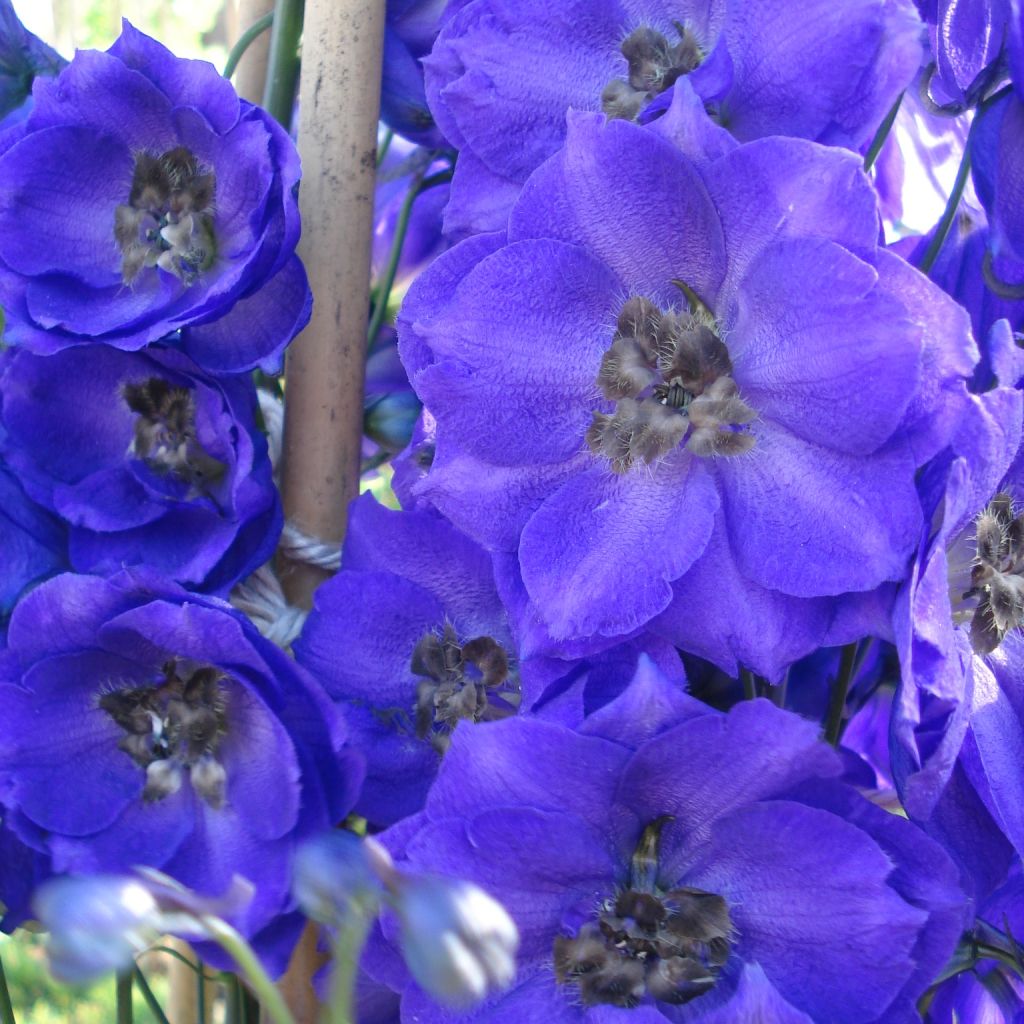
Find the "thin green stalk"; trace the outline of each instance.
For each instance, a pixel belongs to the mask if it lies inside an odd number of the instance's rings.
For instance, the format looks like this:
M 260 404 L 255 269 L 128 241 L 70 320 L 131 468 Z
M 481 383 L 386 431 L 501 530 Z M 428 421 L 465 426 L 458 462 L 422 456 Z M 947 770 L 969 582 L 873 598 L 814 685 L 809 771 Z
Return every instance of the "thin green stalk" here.
M 203 971 L 201 961 L 197 959 L 197 963 L 200 968 L 196 975 L 197 1018 L 200 1023 L 205 1022 L 206 1016 L 206 990 L 205 975 Z
M 211 938 L 233 958 L 274 1024 L 296 1024 L 280 993 L 263 968 L 256 954 L 238 931 L 219 918 L 203 916 L 201 922 Z
M 241 985 L 237 976 L 228 972 L 222 972 L 222 979 L 225 986 L 226 993 L 225 1024 L 244 1024 L 244 1006 L 241 995 Z
M 389 150 L 394 138 L 394 132 L 391 128 L 387 128 L 384 133 L 383 138 L 377 150 L 376 165 L 379 168 L 382 164 Z
M 854 642 L 843 646 L 838 674 L 831 687 L 829 705 L 824 728 L 824 740 L 837 747 L 841 735 L 847 696 L 853 679 L 858 644 Z
M 752 700 L 758 696 L 755 678 L 752 672 L 744 668 L 740 668 L 740 678 L 742 685 L 745 699 Z
M 952 226 L 970 171 L 970 153 L 974 134 L 986 111 L 995 104 L 1001 101 L 1011 90 L 1012 86 L 1008 85 L 989 96 L 979 104 L 964 147 L 964 151 L 954 184 L 941 218 L 933 236 L 918 267 L 923 273 L 928 274 L 935 262 Z
M 3 967 L 2 960 L 0 960 L 0 1024 L 16 1024 L 13 1007 Z
M 784 708 L 787 699 L 789 675 L 788 669 L 780 682 L 774 686 L 769 684 L 767 686 L 767 694 L 774 704 L 780 708 Z
M 203 973 L 201 967 L 188 958 L 169 946 L 158 945 L 150 947 L 144 951 L 143 955 L 156 952 L 160 952 L 168 955 L 176 959 L 197 974 Z M 215 976 L 207 975 L 203 974 L 206 980 L 212 982 L 217 980 Z
M 372 315 L 367 329 L 368 345 L 371 349 L 376 340 L 384 320 L 410 221 L 413 206 L 418 196 L 431 188 L 451 180 L 451 171 L 443 171 L 424 179 L 415 179 L 403 201 L 396 224 L 387 265 L 375 292 L 376 296 Z
M 355 1024 L 355 988 L 361 952 L 373 918 L 372 914 L 363 913 L 353 907 L 340 925 L 333 946 L 331 996 L 327 1011 L 327 1024 Z
M 927 275 L 935 262 L 952 226 L 970 171 L 970 133 L 968 138 L 954 184 L 941 218 L 919 265 L 919 269 Z
M 136 965 L 133 971 L 134 980 L 149 1009 L 158 1024 L 170 1024 L 170 1023 L 151 988 L 141 969 Z
M 133 1006 L 132 1002 L 133 980 L 133 972 L 129 971 L 119 972 L 116 977 L 116 1024 L 133 1024 Z
M 863 165 L 865 172 L 870 171 L 892 129 L 893 124 L 898 113 L 903 97 L 902 92 L 883 120 L 874 137 L 865 156 Z
M 223 77 L 228 79 L 232 77 L 241 59 L 252 43 L 273 24 L 274 12 L 269 12 L 251 25 L 239 38 L 230 52 L 223 71 Z
M 276 0 L 270 44 L 269 65 L 263 101 L 263 106 L 286 130 L 290 127 L 299 73 L 299 44 L 302 32 L 304 9 L 304 0 Z

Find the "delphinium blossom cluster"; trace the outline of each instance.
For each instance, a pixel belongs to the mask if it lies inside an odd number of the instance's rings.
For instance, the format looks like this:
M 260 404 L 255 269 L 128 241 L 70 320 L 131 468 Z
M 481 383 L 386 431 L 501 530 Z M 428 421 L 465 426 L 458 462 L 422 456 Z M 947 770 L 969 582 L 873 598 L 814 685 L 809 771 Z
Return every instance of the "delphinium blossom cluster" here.
M 282 530 L 276 398 L 257 394 L 309 317 L 311 296 L 297 255 L 299 158 L 287 131 L 204 63 L 179 59 L 129 24 L 108 52 L 80 51 L 68 65 L 11 28 L 11 116 L 0 129 L 0 293 L 7 345 L 0 355 L 0 894 L 6 931 L 38 916 L 54 935 L 54 966 L 72 979 L 122 967 L 162 929 L 185 933 L 212 964 L 238 963 L 283 1019 L 266 976 L 282 972 L 305 920 L 315 921 L 334 962 L 319 991 L 365 1024 L 550 1022 L 672 1024 L 1008 1024 L 1024 1019 L 1024 276 L 1024 15 L 1019 4 L 896 0 L 429 0 L 388 4 L 365 412 L 366 492 L 349 506 L 346 538 L 310 609 L 254 613 Z M 900 218 L 922 178 L 944 187 L 938 219 L 917 235 Z M 83 940 L 107 908 L 97 955 Z

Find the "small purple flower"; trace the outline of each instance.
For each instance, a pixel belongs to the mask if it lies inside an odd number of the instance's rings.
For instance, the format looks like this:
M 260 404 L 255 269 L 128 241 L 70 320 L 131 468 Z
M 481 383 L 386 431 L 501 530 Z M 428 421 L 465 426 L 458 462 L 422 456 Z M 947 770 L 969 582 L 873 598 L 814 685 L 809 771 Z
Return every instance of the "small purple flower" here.
M 914 470 L 944 445 L 965 401 L 965 382 L 978 357 L 964 311 L 905 263 L 879 247 L 876 199 L 854 155 L 797 140 L 772 138 L 740 146 L 677 92 L 677 102 L 659 124 L 677 146 L 636 125 L 585 113 L 571 118 L 566 147 L 533 175 L 510 215 L 508 235 L 476 235 L 443 255 L 413 283 L 399 319 L 400 350 L 414 387 L 437 422 L 436 453 L 426 478 L 411 488 L 488 549 L 517 553 L 526 592 L 554 641 L 626 635 L 650 622 L 666 639 L 731 671 L 740 662 L 775 679 L 794 660 L 826 643 L 842 643 L 844 609 L 835 599 L 852 592 L 867 602 L 880 586 L 904 578 L 921 524 Z
M 264 439 L 255 426 L 256 395 L 252 382 L 245 376 L 211 378 L 180 352 L 159 347 L 135 354 L 96 346 L 73 348 L 45 357 L 14 348 L 0 367 L 0 418 L 4 431 L 0 449 L 30 495 L 66 523 L 70 536 L 70 565 L 80 572 L 110 573 L 125 565 L 146 564 L 188 587 L 221 594 L 271 556 L 283 518 Z
M 390 511 L 366 495 L 352 504 L 341 572 L 318 589 L 310 616 L 294 648 L 296 659 L 322 681 L 332 697 L 343 705 L 357 745 L 367 753 L 367 778 L 356 810 L 375 824 L 388 825 L 419 810 L 454 732 L 473 723 L 492 722 L 549 703 L 544 713 L 576 720 L 619 693 L 609 692 L 608 673 L 615 671 L 620 688 L 644 646 L 640 640 L 607 652 L 579 651 L 577 658 L 531 657 L 529 627 L 500 590 L 505 574 L 497 580 L 490 556 L 433 511 Z M 665 643 L 648 643 L 682 682 L 678 656 Z
M 762 700 L 742 703 L 725 716 L 682 695 L 646 664 L 620 698 L 576 728 L 523 717 L 456 734 L 422 815 L 382 835 L 401 868 L 469 878 L 505 904 L 522 935 L 516 983 L 511 991 L 461 1019 L 469 1021 L 540 1020 L 554 1024 L 628 1020 L 723 1024 L 743 1020 L 854 1024 L 912 1019 L 913 1005 L 953 950 L 966 908 L 949 857 L 915 826 L 872 805 L 841 781 L 840 758 L 817 738 L 817 727 Z M 390 963 L 385 945 L 375 940 L 363 965 L 402 992 L 402 1018 L 427 1023 L 455 1020 Z M 397 942 L 397 924 L 385 919 L 383 938 Z
M 457 235 L 504 228 L 509 208 L 530 173 L 563 145 L 566 111 L 604 111 L 609 117 L 645 120 L 664 110 L 675 82 L 689 83 L 714 117 L 737 138 L 746 141 L 772 135 L 788 135 L 857 148 L 869 140 L 899 92 L 910 82 L 920 63 L 922 26 L 910 0 L 819 0 L 795 6 L 788 0 L 762 0 L 740 3 L 715 0 L 573 0 L 555 5 L 545 0 L 474 0 L 450 5 L 441 31 L 425 66 L 428 99 L 439 127 L 460 152 L 445 229 Z
M 181 329 L 180 345 L 202 368 L 220 373 L 278 366 L 283 348 L 309 318 L 310 296 L 303 269 L 294 251 L 299 232 L 297 200 L 299 158 L 285 132 L 261 110 L 238 98 L 230 84 L 205 62 L 181 60 L 126 22 L 121 36 L 108 52 L 80 51 L 57 79 L 34 83 L 34 107 L 20 131 L 3 137 L 7 148 L 0 158 L 0 300 L 7 315 L 7 340 L 44 355 L 94 341 L 133 351 Z
M 63 574 L 41 585 L 22 599 L 12 616 L 0 687 L 0 800 L 6 808 L 5 821 L 25 843 L 51 856 L 55 873 L 123 872 L 138 864 L 155 867 L 202 895 L 221 896 L 239 874 L 256 886 L 254 899 L 232 922 L 249 936 L 262 930 L 292 908 L 288 889 L 295 843 L 337 823 L 351 807 L 361 774 L 361 760 L 343 745 L 344 725 L 314 680 L 224 603 L 188 594 L 141 570 L 128 570 L 111 579 Z
M 912 818 L 922 823 L 956 855 L 967 879 L 981 899 L 1004 879 L 1008 853 L 1007 842 L 1024 851 L 1024 798 L 1015 759 L 1024 747 L 1024 710 L 1020 697 L 1024 675 L 1024 648 L 1019 631 L 1024 622 L 1024 579 L 1021 574 L 1020 531 L 1022 394 L 1002 386 L 976 398 L 952 446 L 923 471 L 919 488 L 926 521 L 912 573 L 900 592 L 894 612 L 894 629 L 901 662 L 901 677 L 893 707 L 890 730 L 893 773 L 903 805 Z M 998 353 L 994 361 L 998 369 L 1004 362 Z

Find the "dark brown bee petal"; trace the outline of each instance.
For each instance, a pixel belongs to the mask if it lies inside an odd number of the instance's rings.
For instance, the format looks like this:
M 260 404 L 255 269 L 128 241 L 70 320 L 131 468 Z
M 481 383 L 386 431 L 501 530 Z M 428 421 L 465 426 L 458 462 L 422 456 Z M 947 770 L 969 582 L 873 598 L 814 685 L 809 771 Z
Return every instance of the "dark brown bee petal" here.
M 498 686 L 507 679 L 509 671 L 508 658 L 503 648 L 491 637 L 478 637 L 467 642 L 462 648 L 462 656 L 464 660 L 477 666 L 481 673 L 483 684 L 488 687 Z
M 646 986 L 652 997 L 662 1002 L 677 1005 L 686 1003 L 710 990 L 715 985 L 716 977 L 697 960 L 687 957 L 676 956 L 666 959 L 660 959 L 653 964 L 646 976 Z

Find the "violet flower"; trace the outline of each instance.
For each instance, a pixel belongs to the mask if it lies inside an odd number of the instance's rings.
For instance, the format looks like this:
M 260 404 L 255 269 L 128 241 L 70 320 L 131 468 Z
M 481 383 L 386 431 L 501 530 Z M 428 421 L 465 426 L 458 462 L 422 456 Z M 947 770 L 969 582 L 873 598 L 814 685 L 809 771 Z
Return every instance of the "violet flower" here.
M 311 614 L 293 647 L 297 661 L 316 675 L 344 710 L 356 745 L 366 753 L 367 775 L 356 810 L 375 825 L 388 825 L 419 810 L 455 731 L 543 706 L 544 715 L 575 721 L 617 695 L 642 650 L 651 650 L 681 686 L 682 671 L 677 654 L 666 644 L 643 638 L 601 652 L 599 643 L 568 658 L 534 656 L 518 608 L 507 607 L 489 555 L 433 511 L 388 511 L 366 494 L 351 505 L 341 572 L 317 589 Z M 618 688 L 610 690 L 608 674 L 614 673 Z
M 402 972 L 386 942 L 398 943 L 398 923 L 388 920 L 364 958 L 364 968 L 402 993 L 402 1019 L 423 1022 L 541 1020 L 547 1022 L 672 1021 L 703 1024 L 761 1020 L 792 1024 L 864 1024 L 914 1020 L 914 1002 L 951 955 L 966 911 L 953 864 L 939 846 L 915 826 L 874 806 L 841 781 L 837 754 L 819 741 L 815 726 L 762 700 L 741 703 L 725 716 L 683 696 L 646 663 L 622 696 L 576 729 L 524 717 L 457 734 L 422 814 L 382 835 L 400 868 L 473 880 L 505 905 L 520 929 L 521 945 L 513 990 L 458 1019 L 439 1007 Z
M 30 496 L 68 525 L 70 565 L 78 571 L 108 573 L 127 565 L 144 564 L 191 588 L 222 594 L 271 557 L 283 518 L 265 440 L 255 425 L 256 398 L 253 383 L 243 376 L 212 379 L 181 353 L 160 347 L 133 354 L 106 347 L 77 347 L 44 357 L 14 348 L 0 365 L 1 451 Z
M 7 315 L 7 340 L 44 355 L 93 341 L 132 351 L 182 329 L 180 345 L 196 363 L 213 372 L 236 372 L 257 366 L 276 370 L 284 347 L 309 318 L 310 298 L 303 267 L 293 253 L 299 232 L 297 197 L 299 158 L 287 134 L 263 111 L 242 100 L 209 63 L 179 59 L 125 22 L 122 34 L 108 52 L 80 51 L 57 79 L 34 83 L 34 107 L 19 131 L 4 135 L 5 150 L 0 158 L 0 300 Z
M 526 591 L 554 641 L 625 635 L 649 623 L 674 644 L 732 670 L 738 662 L 776 679 L 792 661 L 852 630 L 835 598 L 854 591 L 861 602 L 905 575 L 921 524 L 914 470 L 943 446 L 960 414 L 977 354 L 965 312 L 925 278 L 878 245 L 875 197 L 854 155 L 797 140 L 770 139 L 739 146 L 677 89 L 677 103 L 659 124 L 676 146 L 650 130 L 588 114 L 571 117 L 567 146 L 533 175 L 511 214 L 508 234 L 475 236 L 441 257 L 415 281 L 399 317 L 400 350 L 415 389 L 438 423 L 431 471 L 412 488 L 488 549 L 517 553 Z
M 267 934 L 265 953 L 287 957 L 290 947 L 279 918 L 293 906 L 288 888 L 296 843 L 337 823 L 351 807 L 361 776 L 361 759 L 344 745 L 344 725 L 315 681 L 226 604 L 187 593 L 142 570 L 128 570 L 108 580 L 67 574 L 45 582 L 22 599 L 12 615 L 0 686 L 0 798 L 5 808 L 5 822 L 24 843 L 50 856 L 57 873 L 123 872 L 137 865 L 153 866 L 202 895 L 221 896 L 239 874 L 255 886 L 255 898 L 231 920 L 245 935 Z
M 911 81 L 920 64 L 922 27 L 910 0 L 888 2 L 816 0 L 796 6 L 788 0 L 733 2 L 726 0 L 572 0 L 553 5 L 545 0 L 474 0 L 449 5 L 442 29 L 425 65 L 428 101 L 439 126 L 459 154 L 445 228 L 457 236 L 504 227 L 509 208 L 531 172 L 563 145 L 566 111 L 603 111 L 611 117 L 646 120 L 664 109 L 676 81 L 687 81 L 717 120 L 743 142 L 771 135 L 790 135 L 858 149 L 870 139 L 898 94 Z

